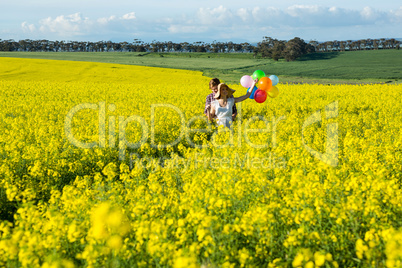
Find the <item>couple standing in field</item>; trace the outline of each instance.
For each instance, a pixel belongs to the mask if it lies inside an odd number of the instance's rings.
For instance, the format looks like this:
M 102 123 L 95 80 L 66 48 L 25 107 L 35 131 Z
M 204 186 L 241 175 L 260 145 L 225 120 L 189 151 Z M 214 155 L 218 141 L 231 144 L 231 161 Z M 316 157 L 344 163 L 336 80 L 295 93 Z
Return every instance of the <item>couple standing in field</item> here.
M 248 98 L 251 94 L 253 88 L 258 81 L 258 79 L 254 79 L 252 86 L 248 90 L 246 95 L 236 98 L 233 96 L 234 90 L 230 88 L 225 84 L 220 82 L 219 78 L 212 78 L 209 83 L 209 87 L 213 92 L 207 96 L 205 106 L 204 113 L 208 118 L 211 121 L 216 118 L 218 125 L 222 125 L 229 128 L 231 127 L 233 121 L 237 115 L 237 111 L 235 103 L 241 102 Z

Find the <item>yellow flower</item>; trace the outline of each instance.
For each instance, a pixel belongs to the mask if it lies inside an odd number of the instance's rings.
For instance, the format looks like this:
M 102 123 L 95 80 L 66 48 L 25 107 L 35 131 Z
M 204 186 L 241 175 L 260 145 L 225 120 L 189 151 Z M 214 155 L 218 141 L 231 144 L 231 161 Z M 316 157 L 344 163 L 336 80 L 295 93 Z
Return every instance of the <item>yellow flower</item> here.
M 185 268 L 190 267 L 188 268 L 193 268 L 197 267 L 197 264 L 195 258 L 191 257 L 180 257 L 175 260 L 173 268 Z
M 363 259 L 363 253 L 368 250 L 368 248 L 364 243 L 362 239 L 358 239 L 356 242 L 356 255 L 357 255 L 359 259 Z
M 315 254 L 314 252 L 314 257 L 315 265 L 320 267 L 324 265 L 326 259 L 326 255 L 321 254 L 320 252 L 316 252 Z
M 307 268 L 314 268 L 314 262 L 310 261 L 309 262 L 308 261 L 304 267 Z
M 24 267 L 72 267 L 71 259 L 77 259 L 89 267 L 103 267 L 136 264 L 139 268 L 156 265 L 173 267 L 256 266 L 270 259 L 269 267 L 308 267 L 343 266 L 354 261 L 351 254 L 338 265 L 338 257 L 327 252 L 342 252 L 354 246 L 362 267 L 384 264 L 388 267 L 401 267 L 402 233 L 388 226 L 399 226 L 402 198 L 400 182 L 402 136 L 401 104 L 402 84 L 381 84 L 365 85 L 279 84 L 280 96 L 257 105 L 252 99 L 238 104 L 239 113 L 231 132 L 211 125 L 202 113 L 210 79 L 200 72 L 139 66 L 82 62 L 21 59 L 2 57 L 0 63 L 0 213 L 4 220 L 0 224 L 0 266 L 10 266 L 17 262 Z M 359 234 L 363 239 L 356 239 L 355 223 L 368 232 Z M 232 85 L 239 97 L 246 89 L 236 84 Z M 337 167 L 330 166 L 327 160 L 336 161 Z M 69 119 L 70 112 L 82 107 Z M 153 60 L 144 54 L 143 60 Z
M 300 254 L 297 254 L 292 263 L 292 266 L 295 267 L 299 267 L 301 266 L 304 259 L 303 255 L 299 253 Z
M 243 249 L 239 251 L 239 260 L 241 264 L 241 266 L 244 266 L 245 265 L 247 261 L 250 257 L 249 253 L 247 249 Z
M 114 235 L 112 236 L 108 239 L 107 244 L 111 249 L 118 250 L 122 247 L 122 238 L 118 235 Z

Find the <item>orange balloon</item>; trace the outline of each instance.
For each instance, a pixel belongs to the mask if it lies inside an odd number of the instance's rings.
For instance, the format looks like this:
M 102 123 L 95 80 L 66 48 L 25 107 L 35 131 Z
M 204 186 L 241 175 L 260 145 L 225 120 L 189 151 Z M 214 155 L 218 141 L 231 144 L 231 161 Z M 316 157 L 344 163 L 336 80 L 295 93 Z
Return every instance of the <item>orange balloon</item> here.
M 258 82 L 258 88 L 261 90 L 265 91 L 269 91 L 272 86 L 272 82 L 270 78 L 266 77 L 262 77 Z
M 278 96 L 279 95 L 279 91 L 277 87 L 276 86 L 272 86 L 268 92 L 267 93 L 269 97 L 274 98 Z

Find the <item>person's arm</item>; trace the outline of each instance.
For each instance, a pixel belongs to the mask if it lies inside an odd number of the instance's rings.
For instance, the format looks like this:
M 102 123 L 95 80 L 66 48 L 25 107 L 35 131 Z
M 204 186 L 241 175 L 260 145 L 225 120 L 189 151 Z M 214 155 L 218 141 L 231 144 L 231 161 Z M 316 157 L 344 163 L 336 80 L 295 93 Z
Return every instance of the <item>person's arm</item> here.
M 250 97 L 251 94 L 255 85 L 258 81 L 258 79 L 255 79 L 252 84 L 250 88 L 248 90 L 247 94 L 243 96 L 237 98 L 233 98 L 235 99 L 235 103 L 237 103 L 245 100 Z
M 237 115 L 237 111 L 236 104 L 233 105 L 232 120 L 234 121 Z
M 207 107 L 211 105 L 211 99 L 209 94 L 206 98 L 205 109 L 204 110 L 204 114 L 208 116 L 207 113 Z
M 215 109 L 213 105 L 209 105 L 207 108 L 207 116 L 210 121 L 212 121 L 215 116 Z

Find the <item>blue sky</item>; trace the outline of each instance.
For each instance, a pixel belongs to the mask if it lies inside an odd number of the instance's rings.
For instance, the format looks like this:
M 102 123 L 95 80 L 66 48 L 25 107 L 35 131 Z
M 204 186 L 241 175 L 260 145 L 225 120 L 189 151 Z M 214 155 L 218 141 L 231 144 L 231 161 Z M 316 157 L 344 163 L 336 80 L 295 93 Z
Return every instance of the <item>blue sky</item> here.
M 376 38 L 402 38 L 402 4 L 394 0 L 373 0 L 363 1 L 349 0 L 327 1 L 300 0 L 264 1 L 260 0 L 248 1 L 214 1 L 210 0 L 200 1 L 180 1 L 176 0 L 166 1 L 156 0 L 152 1 L 92 0 L 72 0 L 59 2 L 47 0 L 31 1 L 26 0 L 14 1 L 2 1 L 0 15 L 0 39 L 37 39 L 91 41 L 107 40 L 132 42 L 136 38 L 146 42 L 156 41 L 190 42 L 201 41 L 210 42 L 214 41 L 259 42 L 265 36 L 283 40 L 299 37 L 307 41 L 314 40 L 323 41 Z

